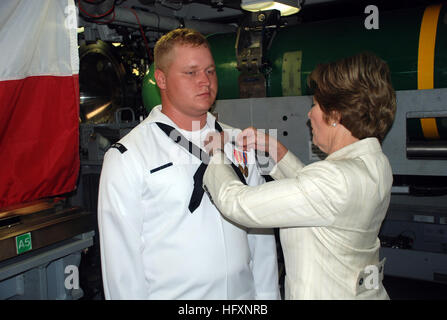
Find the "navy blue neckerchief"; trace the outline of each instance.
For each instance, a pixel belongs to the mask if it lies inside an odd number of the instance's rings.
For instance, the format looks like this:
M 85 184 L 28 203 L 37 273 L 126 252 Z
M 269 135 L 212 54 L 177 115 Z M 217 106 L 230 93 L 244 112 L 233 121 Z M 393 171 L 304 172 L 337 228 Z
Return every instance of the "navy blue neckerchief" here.
M 194 187 L 188 208 L 192 214 L 199 206 L 201 202 L 204 193 L 203 184 L 203 176 L 209 162 L 209 157 L 207 153 L 187 139 L 177 130 L 173 127 L 164 123 L 156 122 L 159 128 L 170 138 L 175 142 L 202 161 L 202 162 L 193 177 L 194 181 Z M 242 183 L 247 184 L 243 175 L 237 167 L 231 162 L 231 165 L 233 169 L 238 176 Z M 221 132 L 223 131 L 222 127 L 215 120 L 215 127 L 216 131 Z

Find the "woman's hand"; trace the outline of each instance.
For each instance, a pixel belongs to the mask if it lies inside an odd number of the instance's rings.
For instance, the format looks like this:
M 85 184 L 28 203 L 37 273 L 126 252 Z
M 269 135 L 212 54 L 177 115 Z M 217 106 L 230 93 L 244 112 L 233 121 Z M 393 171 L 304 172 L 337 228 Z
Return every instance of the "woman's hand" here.
M 254 149 L 258 151 L 269 152 L 269 135 L 265 134 L 262 130 L 258 130 L 253 127 L 248 127 L 238 134 L 236 140 L 236 146 L 240 148 L 245 151 L 249 150 Z
M 267 154 L 276 162 L 280 161 L 288 151 L 278 140 L 265 133 L 264 130 L 259 130 L 253 127 L 248 127 L 238 134 L 236 141 L 236 146 L 244 150 L 249 150 L 254 149 L 258 151 L 263 152 Z

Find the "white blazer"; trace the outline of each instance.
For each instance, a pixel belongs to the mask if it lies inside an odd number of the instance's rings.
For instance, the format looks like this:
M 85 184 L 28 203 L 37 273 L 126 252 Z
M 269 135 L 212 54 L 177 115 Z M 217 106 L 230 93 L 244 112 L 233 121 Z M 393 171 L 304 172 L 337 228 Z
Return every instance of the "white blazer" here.
M 305 166 L 289 151 L 273 169 L 271 175 L 276 181 L 253 187 L 244 186 L 237 180 L 227 166 L 221 164 L 224 156 L 219 151 L 213 156 L 205 173 L 204 180 L 205 189 L 210 193 L 214 202 L 223 214 L 232 220 L 249 227 L 280 227 L 280 236 L 285 262 L 286 271 L 285 290 L 286 299 L 389 299 L 382 284 L 383 272 L 383 261 L 379 263 L 379 254 L 380 242 L 378 238 L 379 230 L 389 205 L 392 182 L 392 172 L 389 162 L 376 138 L 367 138 L 345 147 L 331 154 L 324 160 Z
M 187 208 L 193 188 L 193 176 L 201 162 L 169 138 L 154 122 L 162 122 L 177 128 L 175 124 L 161 112 L 161 106 L 156 106 L 146 119 L 120 140 L 116 148 L 109 149 L 105 156 L 100 181 L 98 207 L 98 219 L 104 290 L 106 299 L 279 299 L 278 275 L 275 238 L 272 229 L 257 229 L 249 230 L 223 218 L 205 193 L 198 209 L 191 214 Z M 264 181 L 253 164 L 249 170 L 248 183 L 253 185 Z M 208 113 L 207 126 L 214 128 L 215 117 Z M 227 146 L 231 157 L 231 146 Z

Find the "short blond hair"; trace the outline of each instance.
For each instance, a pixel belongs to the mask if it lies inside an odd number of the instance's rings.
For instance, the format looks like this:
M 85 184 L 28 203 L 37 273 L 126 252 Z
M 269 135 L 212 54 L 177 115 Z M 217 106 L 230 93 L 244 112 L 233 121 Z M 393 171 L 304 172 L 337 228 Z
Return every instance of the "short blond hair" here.
M 186 28 L 178 28 L 180 29 L 175 29 L 162 36 L 157 42 L 154 48 L 154 62 L 155 68 L 166 72 L 169 66 L 169 62 L 170 55 L 176 44 L 177 45 L 187 45 L 195 47 L 202 46 L 209 48 L 209 45 L 205 37 L 200 33 L 192 29 Z

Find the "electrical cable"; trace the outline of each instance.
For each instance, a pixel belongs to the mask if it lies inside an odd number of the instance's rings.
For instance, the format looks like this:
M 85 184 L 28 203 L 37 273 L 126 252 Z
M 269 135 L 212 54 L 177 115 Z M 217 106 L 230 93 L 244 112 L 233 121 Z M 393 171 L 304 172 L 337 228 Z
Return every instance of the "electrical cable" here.
M 112 13 L 114 13 L 113 14 L 112 18 L 106 21 L 92 21 L 98 24 L 108 24 L 114 21 L 116 16 L 115 7 L 115 0 L 114 2 L 111 9 L 109 9 L 106 13 L 99 15 L 93 15 L 87 12 L 81 5 L 82 0 L 78 2 L 79 10 L 85 14 L 87 16 L 91 18 L 96 19 L 102 18 Z M 151 53 L 147 39 L 138 15 L 134 9 L 123 6 L 123 8 L 125 8 L 129 10 L 135 15 L 139 28 L 141 34 L 143 38 L 148 55 L 149 60 L 153 62 L 153 57 Z M 95 2 L 95 0 L 83 0 L 89 3 L 94 4 L 98 4 L 100 2 Z M 160 17 L 157 13 L 156 15 L 158 19 L 158 28 L 159 30 L 160 21 Z
M 107 0 L 83 0 L 86 2 L 96 5 L 98 5 L 106 1 Z
M 142 26 L 138 16 L 136 12 L 133 8 L 123 7 L 124 8 L 128 9 L 135 15 L 137 22 L 139 26 L 140 32 L 143 38 L 148 55 L 149 61 L 153 61 L 153 59 L 152 55 L 150 51 L 149 45 L 147 40 Z
M 97 15 L 93 15 L 87 12 L 81 5 L 82 1 L 85 1 L 92 4 L 99 4 L 97 3 L 91 2 L 92 0 L 89 1 L 85 0 L 80 0 L 78 4 L 78 7 L 81 12 L 87 16 L 91 18 L 96 19 L 102 18 L 114 12 L 115 6 L 115 2 L 113 2 L 113 4 L 111 8 L 103 14 Z
M 98 24 L 108 24 L 112 23 L 115 19 L 116 15 L 115 11 L 113 11 L 113 15 L 111 19 L 107 21 L 91 21 L 94 22 Z

